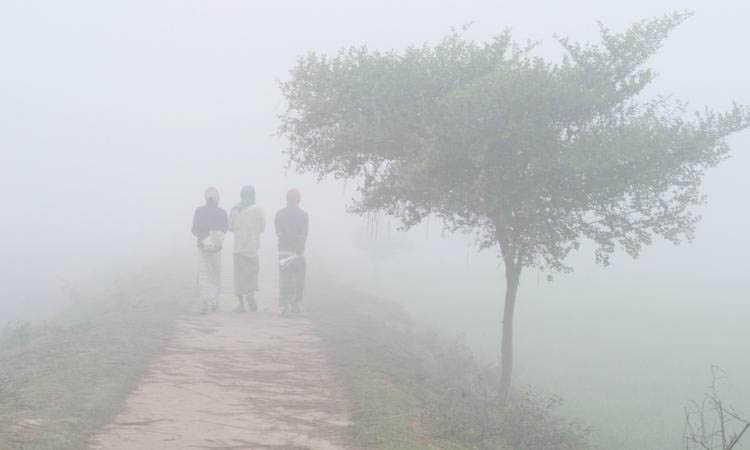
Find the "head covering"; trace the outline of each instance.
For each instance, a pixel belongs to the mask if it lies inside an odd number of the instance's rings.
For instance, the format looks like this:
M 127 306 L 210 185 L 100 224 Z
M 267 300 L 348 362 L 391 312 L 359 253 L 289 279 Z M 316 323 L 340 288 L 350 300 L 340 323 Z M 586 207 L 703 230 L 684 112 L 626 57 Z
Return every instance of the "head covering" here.
M 241 189 L 241 198 L 243 202 L 248 202 L 252 204 L 256 203 L 255 202 L 255 190 L 253 186 L 249 185 L 245 186 Z
M 299 205 L 301 198 L 301 194 L 299 190 L 295 188 L 293 188 L 288 191 L 286 195 L 287 204 L 295 206 Z
M 210 187 L 206 189 L 204 196 L 207 203 L 211 203 L 218 204 L 220 198 L 219 191 L 214 187 Z
M 251 185 L 245 185 L 241 190 L 240 195 L 241 201 L 233 208 L 239 210 L 246 208 L 255 204 L 255 188 Z

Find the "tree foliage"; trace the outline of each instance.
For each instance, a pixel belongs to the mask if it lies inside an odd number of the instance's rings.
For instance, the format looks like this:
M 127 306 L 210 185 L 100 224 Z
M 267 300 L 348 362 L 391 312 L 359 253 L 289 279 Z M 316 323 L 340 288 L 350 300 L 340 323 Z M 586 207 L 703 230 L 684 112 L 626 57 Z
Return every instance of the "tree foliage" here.
M 364 47 L 345 49 L 332 58 L 312 53 L 298 62 L 289 81 L 281 85 L 289 106 L 282 118 L 281 132 L 289 138 L 288 158 L 302 171 L 363 180 L 352 210 L 359 212 L 382 211 L 399 217 L 407 228 L 431 214 L 439 216 L 449 228 L 474 230 L 483 248 L 499 244 L 502 254 L 510 253 L 520 265 L 568 271 L 564 258 L 587 238 L 597 243 L 596 260 L 606 264 L 618 245 L 634 256 L 657 235 L 673 242 L 692 238 L 697 218 L 690 208 L 703 202 L 699 189 L 703 173 L 729 155 L 725 137 L 748 126 L 750 119 L 747 108 L 736 106 L 725 114 L 706 109 L 688 116 L 686 106 L 663 96 L 645 100 L 641 94 L 655 76 L 644 64 L 659 48 L 665 37 L 689 15 L 678 13 L 636 24 L 621 34 L 601 27 L 601 45 L 583 45 L 558 37 L 565 53 L 560 63 L 533 56 L 534 47 L 514 44 L 508 31 L 486 43 L 474 43 L 455 31 L 435 46 L 411 47 L 400 53 L 371 51 Z
M 301 171 L 359 181 L 359 191 L 350 208 L 357 213 L 383 212 L 398 217 L 407 229 L 431 215 L 439 217 L 447 229 L 473 231 L 481 248 L 498 248 L 505 264 L 506 290 L 503 326 L 503 387 L 509 387 L 512 368 L 512 334 L 515 299 L 522 269 L 529 266 L 551 271 L 571 271 L 565 259 L 585 241 L 594 242 L 596 261 L 605 265 L 619 247 L 634 257 L 657 237 L 676 243 L 692 239 L 698 218 L 693 208 L 705 201 L 699 190 L 704 173 L 730 155 L 726 137 L 750 126 L 750 109 L 737 105 L 723 113 L 708 108 L 691 113 L 686 104 L 664 96 L 648 97 L 643 92 L 656 77 L 647 64 L 671 31 L 690 16 L 682 12 L 636 23 L 620 34 L 601 27 L 601 42 L 595 46 L 557 37 L 563 52 L 558 62 L 535 56 L 535 45 L 518 45 L 507 31 L 482 44 L 468 40 L 456 31 L 434 46 L 410 47 L 403 51 L 378 52 L 364 47 L 346 48 L 333 57 L 311 53 L 297 62 L 282 90 L 289 104 L 281 119 L 280 134 L 289 138 L 288 160 Z

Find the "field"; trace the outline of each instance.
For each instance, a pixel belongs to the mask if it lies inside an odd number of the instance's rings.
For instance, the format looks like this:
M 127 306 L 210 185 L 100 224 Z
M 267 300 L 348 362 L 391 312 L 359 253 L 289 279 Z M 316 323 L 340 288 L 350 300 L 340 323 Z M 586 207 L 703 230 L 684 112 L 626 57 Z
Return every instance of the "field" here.
M 516 320 L 516 384 L 563 398 L 562 413 L 593 427 L 592 442 L 595 448 L 619 450 L 656 450 L 680 448 L 684 424 L 684 409 L 691 400 L 701 400 L 711 381 L 711 365 L 721 366 L 727 377 L 720 384 L 723 399 L 746 416 L 750 416 L 750 358 L 748 353 L 750 305 L 747 301 L 747 281 L 738 277 L 725 280 L 696 276 L 692 278 L 640 266 L 641 262 L 632 262 L 614 269 L 584 267 L 570 275 L 559 276 L 550 284 L 531 270 L 522 280 Z M 372 272 L 372 282 L 357 280 L 360 285 L 367 282 L 370 289 L 401 304 L 419 323 L 426 323 L 448 336 L 461 336 L 480 359 L 490 364 L 498 362 L 503 285 L 496 263 L 489 254 L 482 262 L 476 256 L 465 262 L 458 258 L 448 263 L 438 260 L 434 263 L 406 254 L 386 260 Z M 750 439 L 745 438 L 737 448 L 750 449 Z M 402 273 L 412 273 L 408 283 L 402 281 Z

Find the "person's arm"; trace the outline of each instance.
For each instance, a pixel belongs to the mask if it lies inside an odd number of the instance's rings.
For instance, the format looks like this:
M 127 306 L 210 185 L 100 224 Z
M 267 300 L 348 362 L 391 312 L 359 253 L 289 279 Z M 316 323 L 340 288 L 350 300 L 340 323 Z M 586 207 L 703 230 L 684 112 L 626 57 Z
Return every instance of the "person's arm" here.
M 275 234 L 278 236 L 276 237 L 280 236 L 281 229 L 280 224 L 280 212 L 277 212 L 274 219 L 274 222 Z
M 266 227 L 266 220 L 264 211 L 261 209 L 259 209 L 258 222 L 258 228 L 260 232 L 264 232 Z
M 301 249 L 304 254 L 305 248 L 308 235 L 309 225 L 309 215 L 305 212 L 303 216 L 302 225 L 300 232 L 300 237 Z
M 230 211 L 229 220 L 229 231 L 234 232 L 235 232 L 235 230 L 236 212 L 234 208 Z
M 221 217 L 219 226 L 219 230 L 225 233 L 226 233 L 229 227 L 227 215 L 226 211 L 223 209 L 221 209 Z
M 198 238 L 199 237 L 199 208 L 195 210 L 192 226 L 191 231 L 194 236 Z
M 302 237 L 303 243 L 306 242 L 308 234 L 309 228 L 309 216 L 306 212 L 304 215 L 302 231 Z

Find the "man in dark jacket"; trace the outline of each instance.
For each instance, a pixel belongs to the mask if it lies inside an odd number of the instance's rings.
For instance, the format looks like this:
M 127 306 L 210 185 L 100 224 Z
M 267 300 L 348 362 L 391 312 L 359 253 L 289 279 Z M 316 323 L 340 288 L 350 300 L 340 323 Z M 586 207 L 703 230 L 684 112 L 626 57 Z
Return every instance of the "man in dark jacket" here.
M 280 304 L 285 315 L 291 312 L 300 312 L 299 303 L 302 301 L 306 270 L 306 262 L 304 253 L 308 232 L 309 217 L 307 213 L 299 208 L 301 197 L 299 190 L 293 189 L 287 193 L 287 207 L 279 211 L 275 217 L 275 228 L 278 239 L 279 269 Z
M 202 304 L 202 313 L 207 313 L 209 308 L 214 311 L 218 309 L 218 299 L 220 294 L 221 280 L 221 252 L 224 236 L 228 228 L 227 212 L 218 206 L 219 200 L 219 191 L 212 187 L 205 190 L 205 205 L 198 207 L 195 212 L 192 227 L 192 233 L 196 237 L 199 256 L 198 267 L 198 291 Z

